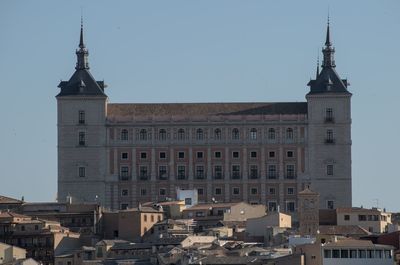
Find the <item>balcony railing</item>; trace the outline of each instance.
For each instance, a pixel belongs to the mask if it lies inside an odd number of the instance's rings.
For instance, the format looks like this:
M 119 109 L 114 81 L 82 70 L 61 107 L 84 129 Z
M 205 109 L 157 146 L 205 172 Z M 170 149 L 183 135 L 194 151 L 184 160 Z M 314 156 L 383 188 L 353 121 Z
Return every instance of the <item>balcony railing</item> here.
M 119 180 L 123 181 L 127 181 L 131 179 L 131 175 L 127 174 L 129 175 L 121 174 L 119 176 Z
M 336 120 L 332 117 L 325 117 L 325 118 L 324 122 L 327 123 L 334 123 L 335 121 Z
M 276 172 L 268 172 L 266 177 L 268 178 L 266 179 L 277 179 L 279 178 L 279 174 Z
M 232 173 L 231 175 L 231 179 L 241 179 L 241 177 L 240 173 Z
M 325 143 L 328 144 L 335 144 L 335 139 L 327 138 L 326 140 L 325 138 Z
M 159 180 L 168 180 L 169 178 L 170 177 L 166 174 L 160 174 L 158 177 Z

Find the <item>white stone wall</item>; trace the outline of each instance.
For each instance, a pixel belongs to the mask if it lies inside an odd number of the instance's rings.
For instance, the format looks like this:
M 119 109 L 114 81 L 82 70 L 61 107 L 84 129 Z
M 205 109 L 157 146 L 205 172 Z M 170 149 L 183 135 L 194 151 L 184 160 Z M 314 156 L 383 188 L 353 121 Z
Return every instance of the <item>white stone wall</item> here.
M 311 95 L 307 96 L 308 104 L 308 161 L 309 175 L 312 189 L 320 193 L 320 208 L 327 208 L 327 201 L 334 201 L 334 207 L 351 207 L 351 195 L 352 191 L 351 182 L 351 123 L 350 95 L 344 95 L 328 94 L 326 95 Z M 326 108 L 332 108 L 333 112 L 334 122 L 325 122 L 325 112 Z M 330 144 L 325 142 L 326 138 L 326 133 L 328 129 L 333 130 L 334 143 Z M 327 175 L 327 165 L 333 165 L 333 175 Z

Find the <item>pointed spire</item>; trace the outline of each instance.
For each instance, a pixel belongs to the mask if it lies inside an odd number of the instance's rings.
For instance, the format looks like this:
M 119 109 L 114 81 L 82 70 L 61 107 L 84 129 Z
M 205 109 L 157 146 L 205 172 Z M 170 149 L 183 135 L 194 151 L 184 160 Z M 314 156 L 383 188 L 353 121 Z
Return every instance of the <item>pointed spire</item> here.
M 81 14 L 81 23 L 80 38 L 79 47 L 81 48 L 85 48 L 85 45 L 83 39 L 83 17 Z
M 316 80 L 318 78 L 319 74 L 319 55 L 318 53 L 317 60 L 317 65 L 316 76 Z
M 76 66 L 75 68 L 76 70 L 89 69 L 88 58 L 88 51 L 85 46 L 84 42 L 83 33 L 83 16 L 81 16 L 81 23 L 80 34 L 79 49 L 76 50 L 77 60 Z
M 331 46 L 332 44 L 330 40 L 330 21 L 329 14 L 328 14 L 327 29 L 326 36 L 326 40 L 325 45 L 327 46 Z

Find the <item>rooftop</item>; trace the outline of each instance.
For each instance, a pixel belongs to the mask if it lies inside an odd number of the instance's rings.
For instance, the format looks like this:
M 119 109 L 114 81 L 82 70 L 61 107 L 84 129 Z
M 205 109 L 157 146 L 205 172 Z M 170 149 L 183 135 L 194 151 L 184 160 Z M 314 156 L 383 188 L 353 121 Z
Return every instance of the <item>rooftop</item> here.
M 307 102 L 291 102 L 269 103 L 253 102 L 255 103 L 154 103 L 110 104 L 107 105 L 107 115 L 109 120 L 117 119 L 120 117 L 131 117 L 132 119 L 137 116 L 177 116 L 182 115 L 191 116 L 228 115 L 266 115 L 289 114 L 307 114 Z

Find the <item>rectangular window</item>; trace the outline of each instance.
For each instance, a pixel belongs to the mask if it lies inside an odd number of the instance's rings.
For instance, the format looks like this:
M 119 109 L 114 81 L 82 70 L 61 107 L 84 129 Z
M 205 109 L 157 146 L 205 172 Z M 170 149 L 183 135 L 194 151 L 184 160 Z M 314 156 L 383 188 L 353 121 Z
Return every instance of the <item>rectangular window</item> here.
M 338 249 L 333 249 L 332 252 L 332 258 L 340 258 L 340 250 Z
M 273 212 L 277 211 L 277 203 L 273 201 L 269 201 L 271 202 L 268 202 L 268 211 Z
M 327 129 L 326 132 L 326 143 L 334 143 L 335 141 L 334 142 L 334 137 L 333 130 L 331 129 Z
M 122 152 L 121 155 L 121 159 L 123 160 L 127 160 L 128 158 L 128 153 L 126 152 Z
M 220 188 L 215 188 L 215 193 L 214 191 L 215 195 L 221 195 L 222 193 L 222 189 Z
M 276 165 L 268 165 L 268 172 L 267 170 L 268 178 L 271 179 L 275 179 L 277 178 L 277 174 Z
M 166 180 L 168 179 L 167 172 L 167 166 L 163 165 L 160 165 L 159 168 L 159 175 L 158 175 L 160 180 Z
M 140 166 L 139 169 L 139 174 L 140 180 L 148 180 L 149 175 L 148 174 L 148 167 L 146 166 Z
M 140 190 L 140 195 L 142 196 L 146 196 L 147 194 L 147 189 L 143 188 L 141 189 Z
M 204 173 L 204 166 L 196 166 L 196 179 L 203 179 L 205 178 Z
M 85 146 L 86 138 L 85 132 L 79 132 L 79 146 Z
M 196 153 L 197 159 L 203 159 L 203 152 L 200 151 Z
M 159 152 L 159 158 L 161 159 L 165 159 L 166 157 L 166 152 Z
M 333 165 L 331 164 L 329 165 L 327 165 L 326 169 L 327 175 L 333 175 Z
M 222 173 L 222 166 L 218 165 L 214 166 L 214 179 L 221 179 L 223 178 Z
M 159 191 L 159 195 L 164 196 L 166 195 L 166 189 L 164 188 L 160 188 Z
M 341 258 L 349 258 L 349 250 L 347 249 L 342 249 L 341 252 Z
M 86 168 L 84 167 L 79 167 L 78 171 L 79 177 L 85 177 L 86 175 Z
M 357 258 L 357 250 L 354 249 L 350 249 L 350 258 Z
M 199 188 L 197 189 L 198 195 L 204 195 L 204 189 L 203 188 Z
M 288 189 L 287 187 L 287 194 L 290 195 L 294 195 L 294 188 L 293 187 L 289 187 Z
M 232 151 L 232 158 L 239 158 L 239 152 L 238 151 L 234 151 L 233 153 Z
M 350 215 L 344 215 L 344 219 L 345 221 L 349 221 L 350 219 Z
M 366 250 L 360 249 L 359 248 L 358 253 L 360 255 L 358 255 L 360 259 L 365 259 L 366 257 Z
M 221 152 L 220 151 L 216 151 L 214 154 L 214 157 L 217 158 L 221 158 Z
M 294 156 L 294 155 L 293 151 L 287 151 L 287 157 L 289 158 L 293 158 Z
M 269 194 L 271 195 L 275 195 L 276 193 L 276 189 L 274 188 L 269 188 Z
M 78 120 L 79 124 L 85 124 L 85 111 L 81 110 L 79 111 Z
M 182 180 L 186 179 L 186 177 L 185 166 L 178 166 L 178 173 L 177 178 L 178 180 Z
M 295 177 L 295 169 L 294 165 L 286 165 L 286 178 L 290 179 L 294 179 Z
M 143 159 L 147 159 L 147 152 L 141 152 L 140 154 L 140 158 Z
M 289 212 L 294 212 L 295 210 L 295 203 L 293 202 L 286 202 L 286 211 Z
M 333 109 L 331 108 L 326 108 L 325 113 L 325 122 L 332 122 L 334 121 L 333 114 Z
M 250 179 L 257 179 L 258 177 L 258 166 L 256 165 L 250 165 Z
M 257 195 L 258 193 L 258 189 L 256 188 L 251 188 L 250 191 L 251 195 Z
M 257 158 L 257 152 L 255 151 L 251 151 L 250 154 L 250 158 Z
M 127 166 L 122 166 L 120 169 L 120 175 L 124 180 L 128 179 L 129 175 L 129 167 Z
M 332 200 L 328 200 L 327 203 L 327 209 L 334 209 L 334 201 Z
M 235 195 L 240 195 L 240 188 L 238 187 L 233 187 L 232 190 L 232 194 Z
M 331 254 L 331 250 L 325 249 L 324 252 L 324 258 L 331 258 L 332 257 Z
M 358 220 L 361 221 L 366 221 L 367 219 L 366 215 L 358 215 Z
M 178 159 L 184 159 L 185 158 L 185 154 L 182 150 L 181 152 L 178 152 Z
M 275 151 L 270 151 L 269 154 L 269 158 L 275 158 Z
M 241 175 L 240 177 L 240 165 L 232 165 L 232 179 L 240 179 Z
M 121 193 L 121 197 L 122 195 L 124 197 L 129 195 L 129 193 L 128 189 L 122 189 Z
M 120 210 L 124 210 L 128 209 L 129 205 L 130 204 L 124 203 L 123 202 L 120 206 Z

